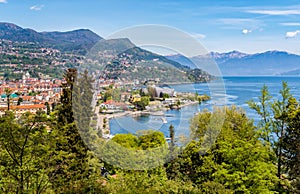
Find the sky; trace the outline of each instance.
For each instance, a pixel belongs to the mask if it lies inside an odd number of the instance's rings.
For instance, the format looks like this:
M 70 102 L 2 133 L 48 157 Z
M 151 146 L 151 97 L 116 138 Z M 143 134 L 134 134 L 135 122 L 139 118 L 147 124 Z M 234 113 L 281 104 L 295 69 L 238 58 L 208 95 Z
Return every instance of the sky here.
M 29 28 L 39 31 L 66 31 L 85 28 L 93 31 L 104 38 L 116 31 L 132 26 L 148 24 L 157 24 L 170 26 L 186 32 L 198 40 L 208 51 L 221 52 L 228 52 L 234 50 L 246 53 L 256 53 L 271 50 L 277 50 L 300 54 L 300 0 L 179 0 L 87 0 L 0 0 L 0 21 L 13 23 L 25 28 Z

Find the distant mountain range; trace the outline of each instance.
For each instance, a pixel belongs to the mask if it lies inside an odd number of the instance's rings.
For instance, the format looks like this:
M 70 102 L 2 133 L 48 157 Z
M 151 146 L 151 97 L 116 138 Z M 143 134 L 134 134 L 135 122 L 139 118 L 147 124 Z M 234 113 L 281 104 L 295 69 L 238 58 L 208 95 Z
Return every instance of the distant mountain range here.
M 90 30 L 86 29 L 81 29 L 72 31 L 64 32 L 38 32 L 34 30 L 30 29 L 25 29 L 11 23 L 0 22 L 0 39 L 22 42 L 31 42 L 40 44 L 41 46 L 54 48 L 70 52 L 75 52 L 84 54 L 88 50 L 94 46 L 98 41 L 103 38 Z
M 270 75 L 300 75 L 300 56 L 298 55 L 282 51 L 269 51 L 261 53 L 253 54 L 249 54 L 243 53 L 236 51 L 231 51 L 233 52 L 223 53 L 212 52 L 208 55 L 196 56 L 190 59 L 183 56 L 177 55 L 166 56 L 168 59 L 176 61 L 184 65 L 194 68 L 195 64 L 191 62 L 195 60 L 201 69 L 202 65 L 205 71 L 206 69 L 205 65 L 208 60 L 214 60 L 218 65 L 223 75 L 228 76 Z
M 141 60 L 158 60 L 176 67 L 176 68 L 185 69 L 186 67 L 197 68 L 192 61 L 196 61 L 200 68 L 209 72 L 211 71 L 209 65 L 214 61 L 217 63 L 223 75 L 233 76 L 248 75 L 300 75 L 300 56 L 282 51 L 270 51 L 254 54 L 248 54 L 235 51 L 224 53 L 211 52 L 209 55 L 196 56 L 190 59 L 180 55 L 162 56 L 153 53 L 139 48 L 134 45 L 129 41 L 125 39 L 118 39 L 107 42 L 106 46 L 110 47 L 112 44 L 129 48 L 133 48 L 135 49 L 127 52 L 133 54 L 136 59 Z M 4 39 L 12 41 L 25 42 L 31 42 L 41 45 L 39 46 L 54 48 L 67 52 L 71 52 L 84 55 L 98 42 L 104 39 L 90 30 L 86 29 L 82 29 L 65 32 L 40 32 L 30 29 L 25 29 L 11 23 L 0 22 L 0 39 Z

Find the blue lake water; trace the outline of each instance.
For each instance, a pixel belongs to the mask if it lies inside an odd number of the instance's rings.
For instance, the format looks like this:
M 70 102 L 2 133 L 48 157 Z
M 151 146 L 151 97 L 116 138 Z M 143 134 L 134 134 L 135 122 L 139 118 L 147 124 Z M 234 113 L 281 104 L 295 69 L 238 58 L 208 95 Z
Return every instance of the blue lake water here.
M 184 107 L 180 110 L 171 110 L 164 112 L 167 114 L 172 116 L 170 117 L 165 117 L 168 122 L 164 124 L 160 116 L 150 116 L 132 117 L 128 116 L 110 119 L 110 124 L 111 134 L 124 133 L 135 133 L 140 130 L 153 129 L 162 131 L 167 137 L 170 124 L 172 124 L 175 128 L 176 135 L 189 135 L 189 130 L 190 120 L 194 115 L 196 113 L 204 109 L 208 109 L 211 110 L 213 106 L 221 106 L 226 105 L 228 106 L 235 105 L 244 109 L 248 117 L 256 121 L 259 119 L 255 112 L 248 107 L 247 102 L 252 99 L 257 102 L 260 95 L 260 91 L 264 84 L 267 86 L 271 95 L 276 98 L 280 98 L 279 92 L 282 86 L 282 80 L 287 82 L 291 92 L 296 99 L 300 99 L 300 77 L 281 77 L 225 77 L 221 80 L 215 81 L 208 84 L 207 83 L 189 84 L 171 86 L 178 92 L 196 92 L 199 94 L 207 94 L 213 97 L 211 100 L 200 105 L 195 105 Z

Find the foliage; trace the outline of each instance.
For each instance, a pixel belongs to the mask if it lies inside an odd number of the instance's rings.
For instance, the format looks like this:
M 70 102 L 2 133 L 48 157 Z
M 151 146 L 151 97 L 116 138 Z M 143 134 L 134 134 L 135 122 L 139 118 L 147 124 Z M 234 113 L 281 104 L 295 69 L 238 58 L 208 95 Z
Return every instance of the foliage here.
M 278 99 L 273 99 L 268 92 L 268 88 L 264 86 L 258 102 L 250 101 L 249 105 L 260 115 L 262 121 L 256 126 L 248 118 L 243 110 L 235 107 L 216 108 L 212 111 L 204 110 L 192 118 L 190 127 L 193 140 L 184 147 L 177 147 L 175 130 L 173 124 L 169 128 L 170 143 L 168 144 L 162 132 L 152 130 L 140 131 L 135 134 L 117 134 L 110 141 L 99 138 L 98 131 L 91 127 L 91 119 L 97 116 L 93 111 L 93 79 L 86 71 L 79 75 L 76 69 L 68 69 L 65 74 L 65 81 L 62 86 L 62 93 L 61 102 L 55 110 L 46 114 L 39 112 L 35 115 L 26 113 L 17 119 L 9 110 L 0 119 L 0 183 L 1 193 L 150 193 L 225 193 L 299 193 L 300 189 L 300 103 L 290 95 L 288 85 L 284 82 Z M 111 175 L 107 178 L 101 177 L 100 170 L 102 166 L 106 167 Z M 115 91 L 111 85 L 106 91 L 112 91 L 107 97 L 118 95 L 122 91 Z M 149 96 L 143 94 L 141 102 L 144 107 L 149 103 Z M 107 125 L 108 121 L 104 119 L 103 124 Z M 88 148 L 84 142 L 90 143 Z M 172 160 L 165 164 L 166 159 Z
M 273 162 L 276 162 L 277 168 L 277 176 L 279 180 L 284 178 L 281 177 L 286 173 L 286 166 L 284 165 L 285 161 L 284 154 L 287 151 L 283 148 L 287 146 L 285 144 L 288 142 L 283 140 L 287 130 L 289 117 L 288 114 L 288 106 L 289 102 L 292 98 L 290 91 L 286 82 L 282 82 L 282 88 L 279 93 L 280 93 L 280 97 L 277 99 L 273 99 L 269 94 L 267 86 L 262 87 L 261 95 L 259 98 L 259 102 L 255 102 L 251 101 L 249 103 L 250 108 L 254 109 L 261 117 L 261 121 L 259 124 L 259 138 L 263 139 L 264 143 L 270 145 L 276 155 Z M 287 186 L 285 181 L 279 181 L 278 184 L 278 190 L 283 193 Z
M 225 108 L 225 119 L 221 131 L 212 147 L 205 153 L 202 152 L 204 139 L 203 137 L 207 133 L 209 120 L 213 118 L 214 114 L 219 114 L 218 112 L 214 113 L 206 112 L 201 113 L 193 119 L 191 128 L 194 135 L 198 141 L 194 141 L 188 144 L 181 154 L 171 164 L 167 170 L 170 178 L 178 178 L 185 180 L 190 180 L 194 183 L 202 186 L 202 191 L 206 192 L 212 185 L 216 185 L 215 189 L 219 189 L 216 193 L 268 193 L 273 193 L 277 180 L 275 172 L 275 166 L 271 160 L 273 156 L 268 147 L 262 144 L 257 137 L 253 123 L 245 115 L 240 109 L 233 108 Z
M 118 134 L 116 135 L 111 139 L 122 146 L 126 148 L 136 148 L 134 149 L 138 148 L 139 141 L 137 137 L 137 136 L 130 134 Z
M 285 161 L 285 166 L 287 170 L 288 177 L 293 187 L 291 188 L 291 192 L 295 193 L 299 193 L 300 191 L 300 162 L 299 164 L 300 158 L 300 109 L 299 102 L 297 102 L 295 98 L 290 98 L 287 106 L 288 110 L 287 115 L 288 113 L 288 121 L 287 119 L 288 124 L 284 135 L 282 139 L 283 144 L 282 145 L 283 150 L 285 151 L 283 154 Z
M 56 192 L 66 192 L 69 190 L 73 190 L 77 187 L 85 182 L 89 174 L 88 170 L 87 155 L 88 148 L 84 143 L 80 133 L 78 124 L 74 119 L 74 106 L 78 109 L 81 108 L 72 103 L 78 96 L 79 91 L 75 92 L 74 90 L 78 90 L 80 88 L 76 85 L 77 77 L 78 77 L 76 69 L 68 69 L 65 74 L 65 78 L 66 82 L 62 84 L 63 91 L 62 89 L 61 104 L 57 113 L 57 123 L 53 126 L 53 130 L 57 131 L 60 138 L 56 141 L 57 146 L 55 152 L 57 156 L 55 163 L 59 164 L 60 168 L 56 171 L 55 175 L 55 179 L 52 180 L 52 185 L 53 183 Z M 89 125 L 90 114 L 85 115 L 81 118 L 85 121 L 79 124 L 86 125 L 86 118 Z M 82 115 L 89 112 L 83 112 Z M 82 86 L 85 83 L 82 81 Z M 91 89 L 89 88 L 85 88 L 86 90 Z M 87 95 L 90 92 L 86 91 Z
M 48 130 L 48 125 L 47 124 L 48 120 L 45 115 L 34 115 L 27 113 L 18 119 L 15 119 L 13 114 L 11 112 L 7 112 L 0 120 L 0 173 L 1 177 L 0 182 L 2 193 L 40 193 L 48 191 L 51 185 L 50 182 L 53 177 L 50 173 L 51 171 L 55 171 L 55 166 L 50 165 L 53 160 L 53 156 L 52 153 L 55 147 L 55 135 Z
M 158 147 L 163 146 L 166 142 L 165 138 L 162 132 L 161 132 L 149 130 L 145 131 L 139 131 L 139 134 L 141 135 L 137 136 L 132 134 L 118 134 L 113 137 L 112 140 L 117 143 L 126 148 L 140 149 L 145 150 Z
M 148 96 L 142 96 L 140 101 L 136 101 L 133 103 L 138 110 L 145 110 L 147 105 L 149 105 L 150 99 Z
M 271 128 L 272 126 L 270 118 L 271 114 L 270 106 L 271 104 L 270 100 L 272 99 L 272 96 L 270 96 L 268 89 L 266 85 L 265 84 L 261 90 L 261 96 L 259 96 L 259 103 L 257 103 L 252 100 L 248 102 L 249 107 L 255 110 L 257 113 L 261 118 L 261 120 L 259 124 L 259 135 L 265 142 L 269 143 L 272 141 L 275 141 L 272 139 L 271 141 L 270 136 L 273 130 Z
M 192 182 L 188 181 L 184 182 L 185 181 L 179 181 L 169 180 L 166 175 L 163 168 L 158 168 L 156 172 L 142 171 L 136 171 L 121 173 L 118 174 L 116 178 L 110 179 L 105 187 L 105 193 L 111 193 L 120 194 L 118 193 L 127 194 L 136 194 L 143 193 L 147 194 L 160 193 L 164 194 L 175 193 L 188 193 L 195 194 L 200 193 L 200 189 L 196 186 L 194 186 Z

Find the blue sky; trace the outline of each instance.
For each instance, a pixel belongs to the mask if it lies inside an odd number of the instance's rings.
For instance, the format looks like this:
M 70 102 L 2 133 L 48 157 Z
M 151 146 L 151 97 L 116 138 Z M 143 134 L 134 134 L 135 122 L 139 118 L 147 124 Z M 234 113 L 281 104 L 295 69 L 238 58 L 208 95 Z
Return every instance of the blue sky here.
M 184 0 L 178 1 L 164 0 L 108 0 L 104 1 L 100 0 L 71 0 L 67 1 L 59 0 L 0 0 L 0 21 L 5 22 L 12 22 L 22 27 L 34 29 L 38 31 L 66 31 L 81 28 L 87 28 L 92 30 L 104 38 L 113 32 L 129 26 L 145 24 L 158 24 L 169 25 L 189 33 L 195 37 L 210 51 L 227 52 L 233 50 L 250 53 L 262 52 L 268 50 L 282 50 L 294 53 L 300 54 L 300 1 L 296 0 L 204 0 Z

